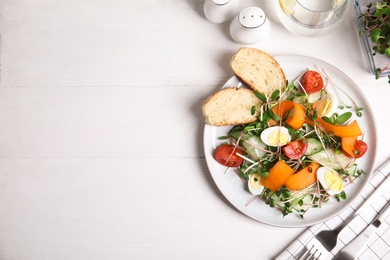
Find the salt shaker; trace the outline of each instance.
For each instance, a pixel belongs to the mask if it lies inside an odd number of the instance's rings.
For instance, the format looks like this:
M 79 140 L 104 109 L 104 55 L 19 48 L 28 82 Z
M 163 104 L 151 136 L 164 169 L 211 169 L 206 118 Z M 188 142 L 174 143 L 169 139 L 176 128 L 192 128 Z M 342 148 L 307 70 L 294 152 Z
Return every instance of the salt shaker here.
M 232 37 L 237 43 L 244 44 L 253 44 L 258 43 L 266 39 L 269 35 L 271 31 L 271 25 L 262 9 L 258 7 L 247 7 L 240 11 L 239 15 L 231 21 L 230 29 L 230 33 Z
M 230 19 L 236 15 L 237 15 L 238 11 L 239 4 L 239 0 L 205 0 L 204 5 L 204 13 L 207 19 L 212 22 L 215 23 L 222 23 Z

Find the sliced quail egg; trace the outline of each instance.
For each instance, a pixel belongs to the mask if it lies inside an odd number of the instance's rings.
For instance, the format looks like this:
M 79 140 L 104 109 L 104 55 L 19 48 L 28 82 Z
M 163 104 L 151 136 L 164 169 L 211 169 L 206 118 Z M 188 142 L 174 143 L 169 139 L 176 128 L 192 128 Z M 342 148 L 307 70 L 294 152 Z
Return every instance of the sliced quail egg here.
M 336 112 L 338 106 L 336 100 L 332 94 L 326 94 L 318 101 L 314 104 L 315 109 L 318 111 L 318 115 L 319 117 L 326 116 L 330 116 Z
M 319 100 L 320 100 L 323 95 L 322 91 L 318 91 L 316 92 L 307 94 L 307 98 L 309 103 L 313 103 Z
M 341 193 L 344 189 L 342 180 L 339 174 L 335 171 L 325 167 L 320 167 L 317 171 L 317 178 L 321 185 L 329 195 L 333 196 L 334 195 Z
M 274 126 L 263 130 L 260 136 L 260 137 L 263 142 L 269 146 L 277 147 L 278 146 L 282 146 L 286 144 L 291 141 L 291 137 L 289 133 L 287 128 L 282 126 Z
M 248 187 L 249 191 L 254 195 L 258 195 L 263 191 L 264 187 L 264 186 L 261 185 L 261 178 L 260 174 L 253 174 L 249 176 Z

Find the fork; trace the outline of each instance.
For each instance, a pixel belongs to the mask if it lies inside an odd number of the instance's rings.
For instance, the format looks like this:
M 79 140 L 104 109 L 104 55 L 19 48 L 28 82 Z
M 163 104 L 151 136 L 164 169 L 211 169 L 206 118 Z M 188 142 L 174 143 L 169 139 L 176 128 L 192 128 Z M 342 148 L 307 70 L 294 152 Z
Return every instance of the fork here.
M 331 230 L 324 230 L 315 235 L 306 245 L 300 254 L 297 259 L 301 260 L 306 259 L 321 259 L 328 255 L 332 249 L 336 246 L 339 233 L 360 213 L 363 209 L 364 205 L 370 205 L 367 203 L 369 199 L 360 206 L 358 210 L 356 211 L 343 222 L 335 229 Z M 373 196 L 371 194 L 370 198 Z
M 316 237 L 313 237 L 306 245 L 305 247 L 297 257 L 298 260 L 321 259 L 322 259 L 330 253 Z
M 363 203 L 359 206 L 357 210 L 352 213 L 349 217 L 336 228 L 332 230 L 324 230 L 315 235 L 306 245 L 304 249 L 301 253 L 298 259 L 321 259 L 328 255 L 332 249 L 334 249 L 337 244 L 338 236 L 341 231 L 363 211 L 369 205 L 374 201 L 386 190 L 387 186 L 390 182 L 390 177 L 386 177 L 386 178 Z M 388 159 L 380 168 L 376 170 L 376 173 L 382 171 L 390 162 Z
M 331 250 L 335 247 L 337 243 L 338 235 L 358 214 L 355 213 L 350 216 L 346 221 L 341 223 L 336 229 L 332 230 L 324 230 L 315 235 L 306 245 L 300 254 L 297 259 L 301 260 L 306 259 L 322 259 L 329 254 Z

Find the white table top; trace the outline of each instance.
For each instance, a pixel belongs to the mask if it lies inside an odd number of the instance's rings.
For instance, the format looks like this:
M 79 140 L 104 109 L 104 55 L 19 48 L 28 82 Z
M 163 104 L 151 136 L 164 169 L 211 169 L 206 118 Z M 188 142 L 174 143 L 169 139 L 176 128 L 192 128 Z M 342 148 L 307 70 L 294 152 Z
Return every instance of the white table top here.
M 305 228 L 277 228 L 260 223 L 237 211 L 221 194 L 211 178 L 205 161 L 202 140 L 204 122 L 200 108 L 206 97 L 217 90 L 233 74 L 228 64 L 231 57 L 241 45 L 234 42 L 229 35 L 229 22 L 213 25 L 203 16 L 203 0 L 56 0 L 5 0 L 0 3 L 1 62 L 0 104 L 0 259 L 241 259 L 269 259 L 275 257 L 301 233 Z M 299 54 L 318 58 L 336 66 L 354 79 L 371 103 L 378 129 L 377 166 L 390 156 L 388 130 L 390 126 L 390 117 L 387 110 L 390 88 L 386 77 L 376 80 L 369 70 L 359 42 L 354 10 L 350 10 L 344 23 L 333 34 L 318 38 L 303 38 L 287 32 L 276 17 L 273 0 L 242 0 L 240 6 L 260 6 L 270 18 L 273 34 L 263 43 L 252 45 L 273 55 Z

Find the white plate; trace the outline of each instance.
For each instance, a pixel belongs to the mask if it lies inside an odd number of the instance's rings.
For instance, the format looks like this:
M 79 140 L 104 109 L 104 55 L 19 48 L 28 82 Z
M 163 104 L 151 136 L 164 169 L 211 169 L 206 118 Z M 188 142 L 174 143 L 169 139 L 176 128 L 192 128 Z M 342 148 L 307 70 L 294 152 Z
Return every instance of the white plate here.
M 218 140 L 219 137 L 226 135 L 232 126 L 216 127 L 206 125 L 204 131 L 204 143 L 205 155 L 209 170 L 218 188 L 231 204 L 232 204 L 240 211 L 250 217 L 261 222 L 271 225 L 283 227 L 300 227 L 312 225 L 326 220 L 338 214 L 351 204 L 362 190 L 369 179 L 373 170 L 376 151 L 376 130 L 374 118 L 372 111 L 368 102 L 359 88 L 350 78 L 337 68 L 323 61 L 309 57 L 297 55 L 284 55 L 275 57 L 286 74 L 286 78 L 290 81 L 294 80 L 301 72 L 308 68 L 325 70 L 334 83 L 352 96 L 359 105 L 364 108 L 362 117 L 356 117 L 364 134 L 364 140 L 368 145 L 368 150 L 365 156 L 357 160 L 359 169 L 363 169 L 367 173 L 354 183 L 345 187 L 347 198 L 343 203 L 329 203 L 325 204 L 320 208 L 311 208 L 305 215 L 305 219 L 299 218 L 297 214 L 291 214 L 283 217 L 280 211 L 270 207 L 261 200 L 257 199 L 251 202 L 253 195 L 246 191 L 243 183 L 232 169 L 225 173 L 226 167 L 216 162 L 213 156 L 214 150 L 224 141 Z M 234 76 L 227 82 L 224 87 L 233 87 L 241 84 L 238 78 Z M 334 89 L 329 82 L 328 87 L 329 92 L 334 93 Z M 342 95 L 344 100 L 348 105 L 352 104 L 349 99 Z

